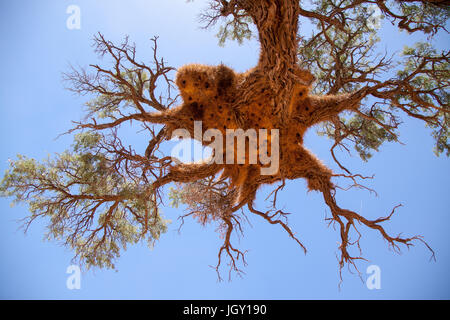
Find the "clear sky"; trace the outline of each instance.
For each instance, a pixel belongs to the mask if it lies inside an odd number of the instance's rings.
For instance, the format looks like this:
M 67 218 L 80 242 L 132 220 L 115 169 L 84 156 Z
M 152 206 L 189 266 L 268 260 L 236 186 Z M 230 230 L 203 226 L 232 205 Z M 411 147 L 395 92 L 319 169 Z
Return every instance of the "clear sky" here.
M 355 210 L 370 218 L 387 215 L 398 202 L 404 205 L 386 226 L 391 234 L 423 235 L 436 253 L 437 262 L 429 262 L 430 252 L 420 243 L 399 255 L 389 250 L 385 241 L 375 232 L 362 228 L 363 236 L 361 243 L 365 257 L 370 261 L 359 264 L 363 280 L 343 270 L 344 281 L 339 291 L 338 261 L 336 257 L 339 240 L 338 233 L 323 220 L 329 211 L 318 193 L 307 193 L 304 181 L 290 182 L 279 198 L 279 206 L 290 212 L 290 225 L 309 250 L 306 256 L 279 226 L 269 225 L 259 217 L 248 215 L 251 225 L 245 225 L 245 237 L 234 241 L 242 250 L 248 250 L 244 277 L 218 283 L 216 273 L 209 265 L 215 265 L 221 241 L 213 225 L 204 228 L 188 218 L 179 235 L 177 218 L 183 210 L 163 207 L 165 216 L 174 221 L 152 251 L 143 244 L 130 247 L 117 262 L 118 271 L 104 270 L 90 271 L 82 275 L 80 291 L 66 288 L 67 270 L 73 254 L 55 243 L 42 241 L 45 230 L 43 221 L 34 224 L 25 237 L 15 220 L 27 216 L 26 206 L 9 207 L 10 199 L 0 198 L 0 298 L 5 299 L 347 299 L 450 299 L 450 260 L 448 228 L 450 224 L 448 189 L 449 161 L 445 156 L 438 158 L 432 152 L 433 142 L 429 131 L 418 121 L 405 119 L 401 131 L 401 140 L 405 145 L 387 144 L 366 164 L 356 156 L 350 158 L 341 155 L 348 167 L 367 175 L 375 174 L 375 179 L 367 185 L 379 192 L 377 197 L 361 190 L 337 191 L 337 201 L 342 207 Z M 81 120 L 84 98 L 75 96 L 64 89 L 60 74 L 68 69 L 68 64 L 84 66 L 99 62 L 90 45 L 94 34 L 100 30 L 109 40 L 120 41 L 126 34 L 135 42 L 141 59 L 150 62 L 150 37 L 159 35 L 159 53 L 174 68 L 192 62 L 211 64 L 224 63 L 241 72 L 255 65 L 259 48 L 255 40 L 240 46 L 230 41 L 221 49 L 214 32 L 200 29 L 197 16 L 206 3 L 199 0 L 190 3 L 180 0 L 79 1 L 18 0 L 0 2 L 0 26 L 2 42 L 0 53 L 0 171 L 7 169 L 7 160 L 19 153 L 39 159 L 68 148 L 72 137 L 66 136 L 55 140 L 56 136 L 70 128 L 72 120 Z M 311 131 L 307 135 L 305 144 L 332 168 L 336 169 L 328 152 L 330 142 Z M 382 33 L 384 47 L 390 52 L 399 51 L 410 38 L 386 26 Z M 66 29 L 66 9 L 73 3 L 81 8 L 81 30 Z M 381 271 L 381 289 L 369 290 L 366 286 L 366 267 L 377 264 Z M 437 46 L 449 49 L 449 36 L 439 38 Z M 262 201 L 257 201 L 259 209 L 267 205 Z

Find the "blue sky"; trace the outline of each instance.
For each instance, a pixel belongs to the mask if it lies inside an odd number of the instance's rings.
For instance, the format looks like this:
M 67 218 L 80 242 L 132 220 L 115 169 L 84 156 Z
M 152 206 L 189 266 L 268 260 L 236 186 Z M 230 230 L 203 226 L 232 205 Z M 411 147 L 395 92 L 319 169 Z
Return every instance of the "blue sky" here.
M 450 261 L 448 228 L 450 221 L 447 183 L 450 171 L 448 158 L 435 156 L 432 151 L 433 141 L 423 123 L 405 118 L 401 132 L 401 140 L 405 145 L 387 144 L 366 164 L 357 157 L 342 157 L 349 168 L 367 175 L 375 174 L 375 179 L 367 185 L 379 192 L 377 197 L 361 190 L 338 191 L 337 200 L 342 207 L 356 210 L 369 218 L 384 216 L 399 202 L 404 205 L 386 226 L 388 232 L 409 235 L 422 234 L 436 252 L 437 262 L 429 262 L 430 252 L 420 244 L 399 254 L 393 253 L 377 233 L 363 228 L 362 249 L 369 262 L 360 264 L 363 280 L 367 279 L 366 268 L 373 264 L 381 268 L 381 290 L 369 290 L 357 276 L 344 271 L 344 281 L 340 291 L 337 259 L 338 233 L 323 220 L 329 211 L 318 193 L 307 193 L 304 181 L 291 181 L 279 198 L 279 205 L 290 213 L 290 225 L 309 250 L 306 256 L 281 228 L 267 224 L 261 218 L 248 215 L 252 226 L 245 224 L 245 236 L 235 243 L 242 249 L 248 250 L 244 277 L 217 283 L 216 272 L 208 265 L 215 265 L 221 241 L 213 224 L 205 228 L 188 218 L 179 235 L 177 218 L 183 209 L 163 208 L 165 216 L 174 221 L 152 251 L 143 244 L 130 247 L 117 262 L 118 271 L 106 270 L 90 271 L 82 275 L 81 290 L 68 290 L 66 286 L 67 270 L 73 253 L 55 243 L 42 241 L 45 230 L 44 220 L 34 224 L 25 236 L 15 220 L 27 216 L 26 206 L 9 207 L 10 199 L 0 198 L 0 298 L 5 299 L 435 299 L 450 298 Z M 143 60 L 150 61 L 150 37 L 159 35 L 159 53 L 174 68 L 192 62 L 211 64 L 224 63 L 241 72 L 255 65 L 258 55 L 258 44 L 253 40 L 241 46 L 229 41 L 224 48 L 218 46 L 215 32 L 199 29 L 198 14 L 205 5 L 204 1 L 186 2 L 182 0 L 160 1 L 52 1 L 48 0 L 32 1 L 19 0 L 0 3 L 0 27 L 3 45 L 0 54 L 2 76 L 0 80 L 0 171 L 7 169 L 7 160 L 19 153 L 39 159 L 68 148 L 72 137 L 64 136 L 55 141 L 56 136 L 71 127 L 71 120 L 81 120 L 84 99 L 68 92 L 61 81 L 61 73 L 67 70 L 69 63 L 82 66 L 99 62 L 91 47 L 92 36 L 100 30 L 110 40 L 119 41 L 127 34 L 137 45 L 138 53 Z M 311 131 L 307 134 L 306 145 L 331 168 L 335 168 L 328 151 L 330 142 Z M 383 32 L 383 45 L 390 52 L 400 50 L 410 39 L 403 33 L 398 33 L 387 27 Z M 81 8 L 81 30 L 66 29 L 66 8 L 73 3 Z M 436 46 L 449 48 L 449 36 L 439 38 Z M 130 141 L 137 141 L 137 149 L 146 147 L 141 140 L 130 137 Z M 267 205 L 262 201 L 257 202 L 259 209 Z

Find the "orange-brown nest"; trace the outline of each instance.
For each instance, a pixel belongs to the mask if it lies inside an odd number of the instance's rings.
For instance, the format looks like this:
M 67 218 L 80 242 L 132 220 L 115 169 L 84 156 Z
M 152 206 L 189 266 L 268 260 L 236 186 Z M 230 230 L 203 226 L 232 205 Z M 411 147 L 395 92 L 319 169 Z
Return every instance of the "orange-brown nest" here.
M 237 73 L 225 65 L 213 66 L 198 64 L 189 64 L 180 68 L 177 73 L 176 80 L 183 102 L 179 107 L 168 110 L 165 114 L 170 120 L 167 125 L 167 134 L 171 135 L 173 131 L 180 128 L 187 129 L 194 138 L 194 121 L 201 121 L 203 133 L 209 129 L 219 129 L 225 138 L 227 129 L 267 129 L 267 150 L 271 150 L 271 129 L 279 129 L 279 171 L 270 175 L 262 175 L 260 169 L 265 166 L 259 161 L 255 164 L 250 162 L 248 145 L 244 163 L 227 164 L 224 158 L 223 164 L 207 163 L 180 164 L 172 167 L 166 179 L 183 182 L 192 181 L 193 177 L 202 178 L 222 172 L 220 178 L 230 178 L 230 187 L 235 189 L 235 204 L 241 206 L 253 200 L 260 185 L 288 179 L 307 178 L 309 190 L 319 190 L 324 183 L 329 189 L 332 171 L 303 146 L 303 137 L 308 128 L 320 122 L 329 120 L 339 112 L 350 107 L 343 105 L 347 95 L 336 95 L 320 96 L 309 94 L 314 77 L 310 72 L 299 68 L 294 71 L 297 80 L 292 90 L 292 95 L 288 103 L 289 119 L 283 123 L 273 107 L 277 103 L 275 94 L 261 72 L 256 68 L 243 73 Z M 224 150 L 228 147 L 224 138 Z M 205 145 L 211 143 L 200 140 Z M 258 148 L 252 152 L 259 152 L 259 143 Z

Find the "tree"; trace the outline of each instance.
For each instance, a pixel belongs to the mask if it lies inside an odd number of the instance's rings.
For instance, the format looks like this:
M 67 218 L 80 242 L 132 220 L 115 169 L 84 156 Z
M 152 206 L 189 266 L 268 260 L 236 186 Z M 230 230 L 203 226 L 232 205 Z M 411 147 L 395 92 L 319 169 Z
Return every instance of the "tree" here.
M 85 121 L 76 123 L 67 133 L 76 133 L 72 149 L 42 163 L 22 156 L 12 162 L 0 186 L 1 195 L 15 197 L 14 202 L 27 202 L 31 215 L 24 220 L 26 229 L 37 217 L 48 217 L 48 238 L 60 240 L 75 251 L 75 259 L 86 266 L 114 267 L 114 261 L 128 244 L 146 240 L 152 245 L 167 228 L 167 221 L 161 215 L 162 193 L 165 186 L 174 183 L 170 196 L 173 205 L 186 204 L 189 211 L 180 218 L 191 216 L 203 224 L 215 221 L 224 240 L 218 254 L 217 273 L 224 257 L 228 257 L 231 271 L 240 273 L 239 258 L 245 265 L 245 254 L 231 243 L 232 232 L 242 232 L 241 224 L 247 212 L 264 218 L 268 223 L 280 225 L 306 253 L 305 247 L 288 225 L 285 212 L 276 208 L 277 196 L 289 180 L 306 179 L 309 190 L 320 192 L 331 213 L 329 222 L 338 226 L 341 238 L 339 265 L 340 269 L 347 264 L 357 269 L 356 261 L 362 259 L 357 223 L 377 231 L 395 251 L 419 241 L 434 253 L 421 236 L 391 236 L 382 225 L 391 218 L 398 206 L 385 217 L 369 220 L 354 211 L 341 208 L 337 203 L 335 178 L 347 178 L 355 187 L 364 187 L 360 181 L 369 178 L 351 171 L 338 160 L 334 152 L 337 147 L 349 150 L 351 144 L 365 162 L 384 141 L 397 141 L 401 114 L 419 119 L 429 126 L 436 141 L 435 153 L 449 152 L 448 137 L 449 52 L 439 52 L 428 43 L 419 43 L 403 51 L 403 58 L 377 54 L 373 47 L 378 40 L 377 25 L 382 15 L 408 33 L 423 32 L 431 38 L 444 31 L 449 12 L 445 1 L 315 1 L 310 3 L 276 0 L 213 0 L 202 18 L 207 28 L 224 19 L 218 35 L 221 44 L 229 38 L 243 41 L 252 35 L 252 23 L 255 27 L 260 44 L 259 61 L 255 67 L 244 73 L 238 73 L 226 66 L 188 65 L 178 69 L 175 82 L 171 77 L 172 70 L 157 54 L 157 38 L 153 38 L 153 59 L 151 67 L 138 60 L 135 47 L 127 38 L 119 46 L 105 39 L 100 33 L 94 38 L 95 50 L 102 57 L 110 57 L 111 66 L 90 65 L 92 72 L 74 68 L 64 76 L 72 91 L 92 98 L 87 102 L 88 112 Z M 185 132 L 209 147 L 214 136 L 214 151 L 211 159 L 200 163 L 181 163 L 160 149 L 162 143 Z M 332 139 L 331 155 L 342 170 L 335 174 L 303 146 L 303 136 L 308 129 L 320 124 L 320 133 Z M 120 136 L 121 125 L 132 121 L 139 122 L 151 138 L 143 154 L 123 145 Z M 222 140 L 232 129 L 259 130 L 258 145 L 251 149 L 251 134 L 244 137 L 248 143 L 242 154 L 234 139 Z M 254 203 L 260 186 L 275 184 L 272 194 L 272 209 L 265 212 L 256 209 Z M 299 19 L 310 19 L 316 31 L 308 36 L 299 29 Z M 280 161 L 275 171 L 267 173 L 269 163 L 261 155 Z M 233 152 L 231 162 L 227 158 L 229 149 Z M 356 253 L 351 253 L 351 246 L 356 246 Z M 173 96 L 177 88 L 181 96 Z M 203 139 L 208 132 L 210 140 Z

